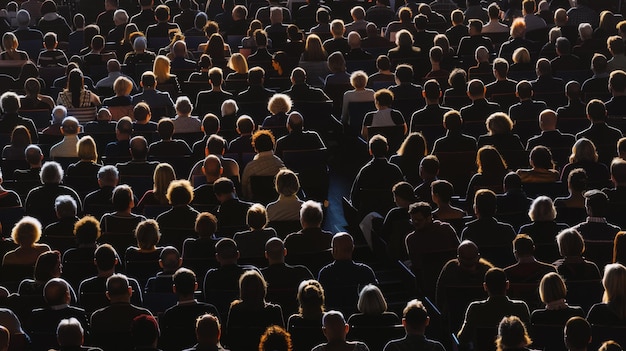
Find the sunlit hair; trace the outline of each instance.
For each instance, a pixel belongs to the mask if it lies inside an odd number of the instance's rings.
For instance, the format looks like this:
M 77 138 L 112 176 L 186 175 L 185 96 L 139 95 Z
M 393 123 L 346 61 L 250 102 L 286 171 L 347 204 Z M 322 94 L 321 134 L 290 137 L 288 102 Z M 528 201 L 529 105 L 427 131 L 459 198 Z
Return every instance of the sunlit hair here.
M 528 213 L 529 218 L 534 222 L 545 222 L 552 221 L 556 218 L 557 212 L 552 199 L 546 196 L 540 196 L 533 200 Z
M 498 327 L 498 335 L 496 341 L 496 345 L 497 351 L 521 347 L 525 347 L 533 343 L 528 334 L 526 327 L 519 317 L 515 316 L 509 316 L 503 318 Z
M 476 162 L 478 169 L 478 173 L 490 173 L 494 174 L 500 172 L 506 172 L 507 166 L 504 160 L 501 155 L 496 148 L 490 145 L 487 145 L 482 147 L 478 150 L 476 158 Z
M 238 53 L 234 53 L 231 57 L 228 63 L 228 67 L 235 71 L 235 72 L 240 74 L 244 74 L 248 73 L 248 64 L 246 58 L 242 54 Z
M 565 283 L 559 274 L 552 272 L 544 275 L 540 282 L 539 287 L 539 294 L 542 302 L 545 304 L 563 299 L 565 299 L 567 293 L 567 289 Z
M 602 281 L 604 288 L 603 303 L 610 303 L 612 311 L 617 314 L 620 319 L 626 318 L 626 267 L 618 263 L 610 264 L 605 266 L 603 279 Z
M 171 67 L 170 66 L 170 61 L 167 57 L 162 55 L 158 55 L 155 59 L 153 66 L 153 72 L 156 78 L 157 84 L 162 84 L 171 78 L 170 71 Z
M 590 140 L 586 138 L 578 139 L 572 147 L 572 152 L 569 158 L 569 163 L 586 162 L 598 162 L 598 154 L 595 147 L 594 143 Z
M 381 315 L 387 311 L 387 303 L 381 291 L 376 285 L 368 284 L 363 288 L 359 294 L 359 297 L 357 305 L 358 310 L 362 313 L 368 315 Z
M 167 194 L 167 190 L 171 182 L 176 179 L 175 171 L 171 165 L 167 163 L 163 162 L 158 164 L 154 171 L 153 178 L 154 185 L 153 188 L 153 194 L 157 200 L 158 199 L 161 204 L 167 204 L 168 202 L 166 195 Z

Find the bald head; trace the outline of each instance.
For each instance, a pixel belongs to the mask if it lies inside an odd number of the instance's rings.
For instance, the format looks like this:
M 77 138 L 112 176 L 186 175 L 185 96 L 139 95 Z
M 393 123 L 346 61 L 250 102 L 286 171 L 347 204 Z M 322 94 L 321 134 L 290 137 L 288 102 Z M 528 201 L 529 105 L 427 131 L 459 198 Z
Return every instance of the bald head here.
M 345 232 L 341 232 L 334 235 L 332 241 L 332 255 L 335 260 L 351 260 L 354 247 L 354 243 L 353 239 L 351 235 Z
M 80 127 L 79 123 L 77 119 L 73 117 L 66 117 L 63 121 L 61 125 L 61 129 L 64 135 L 75 135 L 79 133 L 79 127 Z
M 556 112 L 550 109 L 546 109 L 540 113 L 539 118 L 540 129 L 543 131 L 548 131 L 555 130 L 556 128 L 557 120 L 557 116 Z
M 303 129 L 303 116 L 298 112 L 293 112 L 289 114 L 287 124 L 287 128 L 291 131 L 302 131 Z
M 279 238 L 275 237 L 270 239 L 266 242 L 265 249 L 265 255 L 268 260 L 270 265 L 277 263 L 283 263 L 286 255 L 286 250 L 283 241 Z
M 206 178 L 208 183 L 211 184 L 221 176 L 223 170 L 222 165 L 220 160 L 217 156 L 213 155 L 208 155 L 205 159 L 203 163 L 202 170 Z
M 57 278 L 53 278 L 46 283 L 44 287 L 44 297 L 49 306 L 54 306 L 58 305 L 69 304 L 70 300 L 70 294 L 68 285 L 63 279 Z
M 566 10 L 562 8 L 560 8 L 555 11 L 554 16 L 554 20 L 556 25 L 560 27 L 562 26 L 566 26 L 568 21 L 568 18 Z
M 475 266 L 478 262 L 480 257 L 478 246 L 474 242 L 466 240 L 459 245 L 457 251 L 459 263 L 464 267 L 471 267 Z

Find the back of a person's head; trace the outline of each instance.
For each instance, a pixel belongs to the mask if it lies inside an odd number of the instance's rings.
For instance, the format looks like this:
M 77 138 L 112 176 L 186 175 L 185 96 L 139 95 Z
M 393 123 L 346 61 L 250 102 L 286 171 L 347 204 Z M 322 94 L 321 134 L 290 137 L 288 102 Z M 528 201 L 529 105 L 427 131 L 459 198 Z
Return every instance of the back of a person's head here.
M 95 252 L 94 257 L 96 264 L 97 268 L 102 271 L 106 271 L 110 270 L 114 268 L 117 262 L 117 254 L 115 250 L 111 245 L 107 244 L 103 244 L 98 247 Z
M 199 344 L 204 345 L 210 345 L 215 346 L 219 341 L 220 336 L 221 332 L 221 325 L 218 318 L 216 316 L 207 313 L 197 318 L 196 323 L 196 336 Z
M 174 274 L 172 278 L 177 294 L 182 295 L 192 295 L 196 287 L 197 281 L 195 273 L 191 270 L 186 268 L 179 268 Z
M 267 130 L 258 130 L 253 134 L 252 139 L 252 144 L 254 148 L 257 152 L 273 151 L 275 144 L 275 138 L 271 131 Z
M 415 299 L 408 302 L 406 306 L 403 310 L 402 318 L 405 326 L 415 330 L 415 329 L 419 330 L 425 328 L 428 320 L 428 314 L 427 310 L 421 301 Z
M 611 72 L 609 79 L 609 88 L 613 91 L 617 93 L 624 93 L 626 90 L 626 73 L 622 70 L 615 70 Z
M 604 102 L 598 99 L 593 99 L 587 103 L 586 112 L 589 119 L 593 122 L 602 122 L 606 120 L 607 116 L 607 111 Z
M 532 256 L 534 253 L 534 243 L 533 239 L 529 236 L 525 234 L 518 234 L 513 241 L 513 245 L 514 251 L 519 257 L 523 257 Z
M 261 336 L 259 347 L 259 351 L 291 351 L 292 347 L 291 334 L 281 327 L 276 325 L 271 325 L 273 326 L 269 326 Z
M 107 294 L 112 298 L 126 296 L 128 296 L 130 287 L 128 278 L 122 274 L 113 274 L 106 280 L 106 284 Z
M 586 350 L 591 340 L 592 334 L 591 325 L 582 317 L 577 316 L 569 319 L 566 323 L 564 331 L 564 337 L 566 346 L 571 350 Z
M 492 217 L 496 214 L 497 200 L 496 194 L 492 191 L 487 189 L 481 189 L 476 192 L 474 200 L 474 204 L 476 211 L 480 213 L 481 217 L 486 218 Z
M 492 295 L 502 295 L 506 293 L 507 285 L 508 280 L 505 273 L 503 269 L 497 268 L 491 268 L 485 273 L 484 282 L 486 286 L 488 292 Z
M 153 347 L 156 343 L 160 335 L 159 325 L 155 318 L 151 315 L 146 314 L 142 314 L 133 318 L 131 324 L 131 333 L 134 344 L 136 348 Z
M 371 155 L 377 158 L 381 157 L 385 157 L 388 150 L 388 145 L 387 140 L 384 136 L 377 134 L 370 139 L 369 144 L 369 148 Z
M 229 260 L 236 259 L 238 254 L 238 250 L 237 245 L 233 239 L 227 238 L 223 238 L 218 241 L 215 247 L 216 254 L 223 259 Z
M 68 319 L 62 319 L 59 323 L 56 329 L 57 339 L 58 344 L 62 347 L 78 347 L 82 346 L 84 337 L 84 330 L 79 321 L 76 318 L 72 317 Z

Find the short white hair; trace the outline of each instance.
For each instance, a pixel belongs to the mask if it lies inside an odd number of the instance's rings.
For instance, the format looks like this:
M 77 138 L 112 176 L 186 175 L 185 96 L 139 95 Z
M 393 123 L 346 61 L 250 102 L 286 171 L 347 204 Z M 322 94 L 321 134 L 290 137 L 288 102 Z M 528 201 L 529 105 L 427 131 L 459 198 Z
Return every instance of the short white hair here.
M 222 116 L 233 114 L 236 114 L 238 111 L 238 106 L 236 101 L 232 99 L 228 99 L 223 102 L 221 106 L 221 110 Z
M 591 39 L 593 35 L 593 29 L 590 23 L 580 23 L 578 27 L 578 32 L 581 39 L 584 40 Z
M 121 24 L 125 24 L 128 23 L 129 19 L 128 13 L 123 9 L 119 9 L 114 12 L 114 16 L 113 17 L 114 21 L 117 25 Z
M 55 123 L 61 123 L 67 116 L 67 108 L 61 105 L 57 105 L 52 111 L 51 115 L 52 117 L 52 122 Z

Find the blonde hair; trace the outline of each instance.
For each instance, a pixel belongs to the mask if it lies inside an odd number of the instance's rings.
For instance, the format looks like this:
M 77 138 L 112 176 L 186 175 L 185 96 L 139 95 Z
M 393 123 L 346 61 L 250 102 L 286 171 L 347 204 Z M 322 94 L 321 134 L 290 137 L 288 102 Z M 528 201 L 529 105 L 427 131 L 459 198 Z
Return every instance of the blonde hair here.
M 513 123 L 509 116 L 505 113 L 501 112 L 491 114 L 486 121 L 486 126 L 489 132 L 489 135 L 494 135 L 507 134 L 511 133 L 513 127 Z
M 14 50 L 18 48 L 19 44 L 18 40 L 14 33 L 10 32 L 6 32 L 3 36 L 2 39 L 2 43 L 4 50 Z
M 268 109 L 273 115 L 280 113 L 286 113 L 290 111 L 292 106 L 292 100 L 288 95 L 284 94 L 274 94 L 270 99 L 268 103 Z
M 170 69 L 171 69 L 170 62 L 169 58 L 163 55 L 158 55 L 155 59 L 153 66 L 153 72 L 155 76 L 156 80 L 158 84 L 162 84 L 171 78 Z
M 605 266 L 603 279 L 602 281 L 604 288 L 603 302 L 611 305 L 613 311 L 617 314 L 620 319 L 626 318 L 626 267 L 618 263 L 610 264 Z
M 501 351 L 506 349 L 520 347 L 524 347 L 530 345 L 532 341 L 529 336 L 526 327 L 519 317 L 515 316 L 507 316 L 502 319 L 498 327 L 498 335 L 496 341 L 496 345 L 497 351 Z
M 567 293 L 567 289 L 565 284 L 563 280 L 560 275 L 554 272 L 552 272 L 544 275 L 540 282 L 539 287 L 539 293 L 542 303 L 547 304 L 565 298 Z
M 557 212 L 552 199 L 546 196 L 540 196 L 533 200 L 528 213 L 529 218 L 534 222 L 541 222 L 552 221 L 557 217 Z
M 368 77 L 366 73 L 362 70 L 358 70 L 358 71 L 353 72 L 350 77 L 350 82 L 352 86 L 356 89 L 362 89 L 366 87 L 368 81 Z
M 569 158 L 569 162 L 572 163 L 589 161 L 593 162 L 597 162 L 598 158 L 598 154 L 595 147 L 594 143 L 590 140 L 586 138 L 578 139 L 572 147 L 572 152 Z
M 15 243 L 21 246 L 31 246 L 35 243 L 38 242 L 41 237 L 42 229 L 41 223 L 35 217 L 26 216 L 16 223 L 11 232 L 11 237 Z
M 170 164 L 166 163 L 159 163 L 155 169 L 153 176 L 153 180 L 154 184 L 153 189 L 154 196 L 158 199 L 161 204 L 167 204 L 168 202 L 166 195 L 170 183 L 176 179 L 176 175 L 174 169 Z
M 77 146 L 77 151 L 78 157 L 82 160 L 88 160 L 93 162 L 97 161 L 98 157 L 97 148 L 96 144 L 94 140 L 91 136 L 84 136 L 78 141 Z
M 246 58 L 242 54 L 238 53 L 234 53 L 230 58 L 229 62 L 228 63 L 228 67 L 235 71 L 235 72 L 240 74 L 244 74 L 248 73 L 248 64 Z
M 531 60 L 529 50 L 523 47 L 521 47 L 516 49 L 513 53 L 512 58 L 513 63 L 529 63 Z
M 128 78 L 124 77 L 119 77 L 114 81 L 113 88 L 114 91 L 117 96 L 127 96 L 131 93 L 133 86 L 133 84 Z

